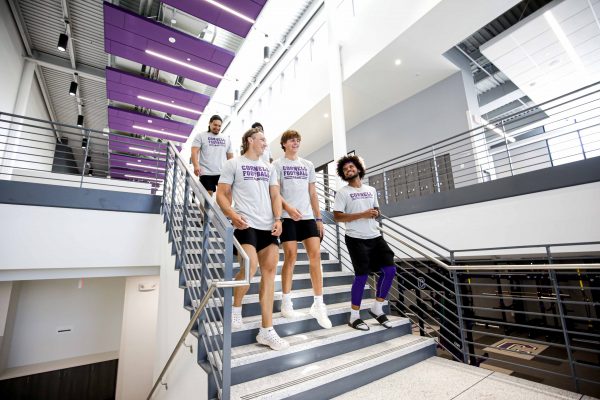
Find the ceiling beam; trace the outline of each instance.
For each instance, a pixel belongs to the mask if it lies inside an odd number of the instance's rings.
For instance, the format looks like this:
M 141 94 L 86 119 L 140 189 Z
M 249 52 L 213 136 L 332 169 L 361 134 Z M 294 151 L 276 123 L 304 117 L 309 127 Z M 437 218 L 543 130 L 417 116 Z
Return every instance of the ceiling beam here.
M 47 68 L 56 70 L 71 74 L 76 73 L 81 77 L 82 77 L 104 83 L 106 82 L 104 70 L 99 68 L 83 65 L 77 66 L 76 68 L 72 68 L 69 60 L 53 55 L 32 50 L 32 57 L 25 57 L 25 58 Z

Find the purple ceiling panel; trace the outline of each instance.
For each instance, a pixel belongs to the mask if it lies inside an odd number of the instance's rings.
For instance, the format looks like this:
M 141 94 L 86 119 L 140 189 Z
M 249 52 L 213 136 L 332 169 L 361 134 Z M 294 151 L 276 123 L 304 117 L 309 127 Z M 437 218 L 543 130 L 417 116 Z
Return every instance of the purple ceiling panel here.
M 165 161 L 154 160 L 116 154 L 112 154 L 110 158 L 110 166 L 138 171 L 143 171 L 148 172 L 154 174 L 160 174 L 164 175 L 164 170 L 166 165 Z
M 197 17 L 201 19 L 242 37 L 246 37 L 252 26 L 252 23 L 236 16 L 208 2 L 204 1 L 176 0 L 163 0 L 163 2 L 189 14 Z M 236 11 L 253 20 L 257 18 L 267 0 L 218 0 L 222 5 Z
M 109 149 L 113 151 L 150 156 L 154 156 L 158 155 L 164 157 L 166 154 L 168 143 L 164 142 L 162 143 L 114 134 L 109 134 Z
M 108 116 L 109 128 L 126 132 L 179 142 L 185 142 L 193 130 L 193 126 L 185 123 L 154 117 L 139 113 L 120 109 L 113 107 L 108 107 Z
M 106 69 L 106 86 L 108 99 L 169 113 L 197 120 L 210 99 L 208 96 L 190 91 L 185 89 L 155 81 L 121 71 L 108 67 Z M 140 95 L 142 99 L 138 98 Z
M 119 168 L 117 167 L 111 167 L 110 172 L 111 178 L 130 180 L 146 181 L 152 183 L 156 183 L 160 184 L 164 179 L 164 174 L 157 174 L 153 172 L 152 173 L 141 171 L 137 171 Z
M 234 53 L 161 24 L 105 2 L 104 7 L 104 18 L 105 52 L 176 74 L 214 87 L 218 86 L 221 78 L 212 76 L 198 70 L 198 68 L 210 71 L 222 76 L 228 68 L 234 57 Z M 147 53 L 147 51 L 155 52 L 162 56 L 174 59 L 177 63 Z

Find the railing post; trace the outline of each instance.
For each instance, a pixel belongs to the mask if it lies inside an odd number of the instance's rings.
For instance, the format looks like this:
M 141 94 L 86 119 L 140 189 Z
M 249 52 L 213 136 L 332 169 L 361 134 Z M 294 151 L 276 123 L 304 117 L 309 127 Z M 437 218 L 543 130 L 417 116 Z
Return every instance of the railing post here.
M 468 352 L 466 344 L 464 323 L 462 305 L 461 292 L 459 283 L 458 278 L 458 271 L 452 271 L 451 274 L 453 280 L 455 293 L 455 298 L 457 309 L 458 320 L 460 332 L 461 346 L 463 361 L 464 363 L 468 364 Z
M 170 151 L 170 146 L 167 146 L 167 149 L 165 159 L 165 167 L 164 174 L 165 172 L 163 183 L 163 191 L 161 199 L 161 206 L 163 214 L 167 215 L 166 204 L 167 183 L 168 179 L 168 171 Z
M 439 174 L 437 166 L 436 159 L 435 147 L 433 145 L 432 148 L 432 152 L 434 169 L 435 177 L 435 181 L 437 189 L 437 192 L 441 192 L 440 182 L 439 178 Z
M 211 221 L 209 212 L 210 208 L 209 200 L 205 200 L 204 202 L 202 230 L 202 243 L 201 266 L 201 277 L 202 281 L 200 286 L 202 295 L 208 289 L 208 285 L 207 280 L 209 264 L 208 251 L 210 248 L 209 242 L 210 240 L 210 225 Z
M 91 144 L 91 138 L 89 134 L 89 131 L 85 130 L 84 133 L 83 138 L 87 138 L 87 144 L 85 148 L 85 151 L 82 166 L 83 166 L 82 171 L 80 182 L 80 188 L 82 188 L 85 171 L 87 162 L 87 158 Z
M 341 255 L 341 245 L 340 230 L 339 225 L 340 224 L 336 223 L 336 236 L 337 256 L 338 261 L 339 259 L 340 265 L 342 264 Z
M 228 400 L 230 397 L 231 375 L 231 320 L 233 288 L 223 288 L 223 297 L 224 301 L 223 308 L 223 360 L 223 385 L 222 389 L 221 400 Z M 227 227 L 225 235 L 225 264 L 224 279 L 228 281 L 232 280 L 233 276 L 233 227 Z
M 574 363 L 572 352 L 565 315 L 558 282 L 556 272 L 555 270 L 549 269 L 549 275 L 552 283 L 556 298 L 557 306 L 565 343 L 570 369 L 576 392 L 580 392 L 580 387 Z M 546 245 L 546 251 L 550 265 L 552 263 L 552 257 L 550 247 Z
M 169 228 L 170 236 L 171 240 L 175 239 L 172 233 L 173 227 L 173 217 L 175 206 L 175 199 L 177 183 L 178 164 L 176 159 L 174 159 L 173 173 L 172 180 L 172 185 L 170 207 L 171 207 L 169 217 L 169 222 L 170 230 Z

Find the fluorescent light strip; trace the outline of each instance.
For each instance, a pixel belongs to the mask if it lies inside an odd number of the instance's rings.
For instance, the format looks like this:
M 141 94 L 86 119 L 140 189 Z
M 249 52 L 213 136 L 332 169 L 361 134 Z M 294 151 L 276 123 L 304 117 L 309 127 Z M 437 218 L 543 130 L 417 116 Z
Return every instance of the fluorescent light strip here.
M 126 174 L 123 176 L 126 177 L 136 179 L 148 180 L 158 182 L 162 182 L 163 180 L 164 179 L 159 179 L 148 177 L 134 175 Z
M 132 128 L 141 130 L 160 134 L 186 139 L 188 138 L 187 136 L 173 133 L 160 130 L 136 125 L 133 125 Z
M 164 168 L 157 167 L 145 165 L 145 164 L 127 163 L 125 164 L 128 166 L 140 168 L 146 169 L 163 170 Z
M 145 54 L 146 53 L 153 56 L 173 63 L 182 66 L 220 79 L 224 79 L 224 76 L 218 74 L 177 59 L 155 52 L 151 50 L 145 50 Z
M 513 143 L 517 140 L 515 138 L 507 136 L 503 131 L 496 127 L 492 125 L 487 121 L 481 117 L 481 121 L 485 124 L 485 128 L 491 130 L 503 138 L 507 140 L 512 143 Z
M 200 115 L 203 113 L 200 111 L 181 106 L 166 102 L 151 98 L 150 98 L 140 95 L 137 96 L 138 99 L 154 103 L 173 108 L 189 112 Z
M 206 2 L 219 8 L 241 19 L 253 24 L 256 22 L 252 19 L 244 15 L 239 12 L 224 5 L 219 3 L 219 2 L 212 0 L 205 0 Z
M 583 63 L 569 40 L 567 36 L 554 16 L 550 9 L 543 14 L 546 20 L 571 60 L 581 72 L 585 70 Z
M 163 155 L 166 155 L 166 153 L 155 151 L 157 150 L 150 150 L 136 147 L 132 146 L 129 146 L 129 149 L 134 151 L 138 151 L 147 153 Z

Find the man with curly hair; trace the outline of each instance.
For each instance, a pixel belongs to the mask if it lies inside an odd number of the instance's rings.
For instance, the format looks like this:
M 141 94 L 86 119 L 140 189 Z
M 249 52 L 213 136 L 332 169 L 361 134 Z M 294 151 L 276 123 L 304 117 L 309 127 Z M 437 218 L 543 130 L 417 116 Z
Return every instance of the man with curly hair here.
M 348 325 L 355 329 L 364 331 L 369 330 L 369 326 L 360 318 L 360 307 L 366 282 L 370 273 L 379 273 L 376 289 L 376 297 L 369 311 L 370 315 L 386 328 L 393 327 L 383 311 L 384 303 L 392 284 L 395 273 L 394 254 L 380 233 L 376 219 L 379 215 L 378 203 L 376 189 L 361 182 L 366 172 L 362 160 L 357 156 L 343 156 L 337 163 L 337 175 L 349 184 L 341 188 L 336 192 L 334 207 L 334 218 L 336 222 L 344 222 L 346 226 L 345 242 L 354 268 L 355 276 L 351 291 L 351 313 Z

